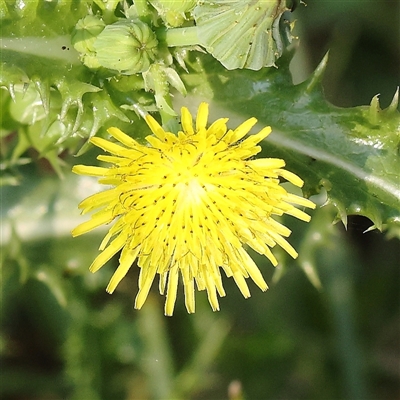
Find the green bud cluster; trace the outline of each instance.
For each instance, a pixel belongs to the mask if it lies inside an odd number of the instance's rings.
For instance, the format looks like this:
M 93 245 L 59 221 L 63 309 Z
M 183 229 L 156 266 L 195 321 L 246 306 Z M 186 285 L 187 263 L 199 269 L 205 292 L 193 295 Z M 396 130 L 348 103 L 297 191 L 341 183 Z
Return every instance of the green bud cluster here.
M 138 73 L 145 72 L 156 59 L 158 41 L 154 33 L 147 24 L 138 20 L 134 21 L 122 20 L 107 26 L 105 28 L 97 38 L 94 44 L 97 59 L 101 66 L 129 75 Z
M 100 75 L 114 76 L 118 80 L 123 75 L 136 75 L 145 91 L 153 97 L 153 104 L 160 113 L 163 121 L 168 121 L 176 115 L 173 109 L 170 90 L 174 88 L 184 95 L 186 90 L 179 74 L 179 69 L 187 70 L 182 54 L 186 54 L 188 50 L 206 51 L 218 60 L 228 69 L 245 68 L 255 70 L 275 65 L 275 60 L 279 58 L 291 37 L 287 32 L 290 26 L 282 23 L 281 17 L 287 9 L 286 0 L 200 0 L 137 0 L 131 5 L 124 3 L 122 12 L 123 18 L 117 19 L 115 9 L 113 14 L 88 15 L 79 21 L 72 35 L 72 43 L 80 55 L 82 62 L 91 69 L 104 69 Z M 136 110 L 136 105 L 123 105 L 128 109 Z
M 106 25 L 99 17 L 89 15 L 78 22 L 72 37 L 72 43 L 77 51 L 81 53 L 81 59 L 86 66 L 93 69 L 101 67 L 116 71 L 123 74 L 129 75 L 143 72 L 147 70 L 156 57 L 157 51 L 158 41 L 155 34 L 147 24 L 139 20 L 120 20 L 110 25 Z
M 289 9 L 285 0 L 274 0 L 266 2 L 262 0 L 141 0 L 129 7 L 125 6 L 124 14 L 127 17 L 106 25 L 99 16 L 90 15 L 79 21 L 72 36 L 72 42 L 76 50 L 80 52 L 82 61 L 90 68 L 97 68 L 101 67 L 127 75 L 146 72 L 152 63 L 162 62 L 170 67 L 170 62 L 165 63 L 165 47 L 179 49 L 186 48 L 199 49 L 200 47 L 212 55 L 228 69 L 247 69 L 258 70 L 264 67 L 275 66 L 276 59 L 280 57 L 292 38 L 290 31 L 292 26 L 280 17 Z

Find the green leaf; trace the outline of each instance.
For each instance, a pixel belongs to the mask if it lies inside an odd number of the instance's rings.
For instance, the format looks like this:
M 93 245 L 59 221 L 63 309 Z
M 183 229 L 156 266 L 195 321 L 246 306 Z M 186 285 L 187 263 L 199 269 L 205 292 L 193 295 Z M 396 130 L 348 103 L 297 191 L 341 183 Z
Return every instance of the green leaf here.
M 197 56 L 191 65 L 192 70 L 189 79 L 184 78 L 188 88 L 196 88 L 196 95 L 211 100 L 218 113 L 211 117 L 229 116 L 235 125 L 252 116 L 257 118 L 260 124 L 273 126 L 273 133 L 265 140 L 262 156 L 277 157 L 286 160 L 287 168 L 305 179 L 304 193 L 308 196 L 327 190 L 327 201 L 336 207 L 339 217 L 346 226 L 348 213 L 367 216 L 379 230 L 390 229 L 394 235 L 400 224 L 400 162 L 399 153 L 400 131 L 400 114 L 398 110 L 398 92 L 394 96 L 392 104 L 386 110 L 381 110 L 377 97 L 372 100 L 371 105 L 351 108 L 338 108 L 325 100 L 320 82 L 328 59 L 324 58 L 320 65 L 308 80 L 298 85 L 293 85 L 288 67 L 289 58 L 281 59 L 277 69 L 264 69 L 260 71 L 237 70 L 228 72 L 208 56 Z
M 261 1 L 247 0 L 223 0 L 211 1 L 205 0 L 198 3 L 193 12 L 196 23 L 199 42 L 204 47 L 229 70 L 240 68 L 245 68 L 255 70 L 275 65 L 275 60 L 281 56 L 284 49 L 291 39 L 289 25 L 284 25 L 281 21 L 282 14 L 287 11 L 286 0 Z

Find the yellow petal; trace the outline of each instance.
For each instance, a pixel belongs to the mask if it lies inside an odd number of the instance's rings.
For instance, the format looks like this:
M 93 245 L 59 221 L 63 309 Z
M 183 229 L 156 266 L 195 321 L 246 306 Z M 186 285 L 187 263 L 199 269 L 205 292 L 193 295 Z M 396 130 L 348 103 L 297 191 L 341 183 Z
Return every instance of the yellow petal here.
M 251 129 L 257 122 L 257 118 L 250 118 L 233 131 L 233 135 L 231 138 L 231 143 L 234 143 L 243 138 Z
M 122 232 L 118 237 L 111 242 L 108 247 L 99 254 L 93 262 L 89 268 L 90 271 L 94 273 L 98 270 L 108 261 L 123 247 L 126 242 L 127 234 Z
M 96 217 L 92 217 L 92 219 L 81 224 L 75 228 L 71 231 L 73 237 L 75 237 L 81 235 L 90 231 L 96 228 L 101 225 L 106 224 L 110 222 L 114 219 L 114 215 L 112 210 L 108 210 L 100 212 Z
M 135 148 L 138 144 L 135 140 L 123 132 L 119 129 L 115 127 L 112 127 L 107 130 L 108 133 L 120 142 L 126 146 L 130 147 Z
M 301 187 L 304 185 L 304 181 L 296 175 L 293 173 L 289 171 L 281 169 L 282 170 L 277 171 L 278 175 L 279 175 L 296 186 Z
M 80 175 L 97 176 L 105 176 L 110 174 L 110 172 L 109 168 L 105 168 L 92 166 L 79 165 L 75 165 L 72 169 L 72 173 L 73 172 Z
M 121 259 L 120 264 L 117 269 L 114 273 L 106 289 L 109 294 L 113 293 L 115 289 L 120 282 L 125 276 L 129 270 L 136 258 L 140 250 L 140 246 L 134 250 L 130 250 L 130 249 L 126 252 L 124 252 L 124 256 Z
M 170 269 L 168 277 L 167 296 L 165 304 L 165 315 L 170 317 L 173 313 L 174 308 L 176 300 L 177 292 L 178 280 L 179 274 L 178 276 L 179 270 L 178 265 L 176 265 Z
M 233 273 L 233 277 L 242 294 L 245 298 L 249 298 L 251 296 L 246 282 L 245 279 L 240 271 L 237 271 Z
M 198 113 L 197 111 L 196 126 L 196 131 L 198 132 L 206 129 L 206 127 L 208 119 L 208 104 L 204 102 L 202 102 L 199 106 Z
M 193 135 L 194 133 L 193 126 L 193 122 L 192 117 L 189 111 L 186 107 L 182 107 L 181 112 L 181 125 L 182 123 L 183 132 L 184 132 L 189 135 Z
M 127 153 L 127 149 L 123 147 L 109 141 L 105 139 L 97 137 L 92 137 L 89 141 L 98 147 L 106 151 L 119 156 L 123 156 Z
M 151 115 L 147 115 L 145 119 L 147 121 L 146 122 L 153 133 L 155 135 L 161 140 L 164 140 L 165 138 L 165 132 L 164 130 L 159 124 Z

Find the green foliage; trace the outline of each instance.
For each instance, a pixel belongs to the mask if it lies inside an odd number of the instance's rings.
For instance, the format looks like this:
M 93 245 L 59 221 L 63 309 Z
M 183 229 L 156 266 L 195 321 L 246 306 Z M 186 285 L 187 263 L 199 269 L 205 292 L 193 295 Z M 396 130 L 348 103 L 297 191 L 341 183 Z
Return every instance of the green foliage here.
M 82 138 L 88 139 L 97 133 L 104 134 L 107 127 L 116 124 L 122 127 L 137 122 L 138 117 L 148 111 L 159 111 L 165 125 L 176 115 L 171 103 L 170 92 L 173 87 L 182 94 L 187 94 L 180 75 L 185 67 L 184 56 L 185 46 L 201 44 L 212 49 L 213 43 L 198 43 L 198 38 L 204 36 L 202 32 L 197 33 L 197 29 L 202 29 L 201 16 L 204 9 L 211 6 L 200 2 L 191 15 L 195 3 L 191 1 L 177 7 L 167 2 L 153 2 L 154 9 L 144 1 L 138 1 L 131 6 L 113 1 L 44 2 L 37 0 L 22 5 L 15 1 L 5 2 L 2 7 L 2 44 L 0 80 L 0 87 L 7 89 L 8 93 L 1 91 L 2 105 L 13 100 L 12 113 L 5 112 L 1 122 L 1 129 L 6 133 L 19 129 L 19 151 L 23 152 L 30 146 L 37 150 L 41 157 L 46 157 L 57 171 L 61 173 L 56 157 L 64 151 L 77 152 Z M 183 21 L 190 19 L 193 35 L 173 29 L 167 30 L 157 28 L 178 16 Z M 268 66 L 283 51 L 283 43 L 277 49 L 268 47 Z M 251 60 L 263 51 L 259 39 L 250 55 Z M 262 14 L 255 5 L 256 13 L 258 22 L 263 24 Z M 278 19 L 286 8 L 280 4 L 279 12 L 274 12 Z M 274 18 L 265 16 L 265 24 L 272 25 Z M 226 55 L 214 55 L 225 64 Z M 198 14 L 200 28 L 193 25 Z M 247 4 L 242 11 L 238 1 L 239 13 L 246 13 Z M 124 79 L 124 75 L 135 75 L 130 79 Z M 228 60 L 236 59 L 236 55 L 229 55 Z M 171 33 L 177 43 L 171 43 Z M 20 155 L 13 153 L 12 160 Z M 192 38 L 194 42 L 187 42 L 187 38 Z M 218 19 L 227 20 L 222 15 Z M 140 129 L 135 129 L 138 137 Z
M 215 11 L 231 12 L 229 1 L 182 1 L 179 8 L 174 1 L 84 1 L 0 0 L 1 48 L 0 87 L 0 115 L 2 207 L 1 278 L 2 303 L 0 345 L 2 364 L 0 397 L 95 399 L 224 398 L 232 380 L 240 379 L 244 392 L 231 390 L 229 398 L 367 398 L 393 398 L 399 385 L 391 361 L 398 335 L 398 243 L 372 232 L 361 237 L 355 230 L 368 229 L 351 215 L 368 217 L 377 229 L 389 231 L 387 237 L 400 237 L 400 122 L 397 91 L 390 105 L 382 110 L 376 95 L 369 105 L 349 108 L 336 107 L 325 99 L 321 82 L 328 60 L 327 55 L 306 81 L 293 86 L 289 66 L 291 55 L 282 51 L 291 38 L 281 13 L 287 8 L 281 1 L 277 20 L 264 22 L 274 28 L 268 32 L 267 50 L 238 64 L 230 49 L 241 51 L 242 47 L 228 46 L 229 34 L 213 42 L 215 29 L 204 17 Z M 116 126 L 139 140 L 150 132 L 142 118 L 147 112 L 155 113 L 165 126 L 175 130 L 179 104 L 195 109 L 200 101 L 210 102 L 211 119 L 228 116 L 232 127 L 255 115 L 260 126 L 271 125 L 274 133 L 264 142 L 262 156 L 284 158 L 288 169 L 305 179 L 304 193 L 327 205 L 315 211 L 310 225 L 287 221 L 293 232 L 291 238 L 300 255 L 296 263 L 281 254 L 280 265 L 272 279 L 272 267 L 257 259 L 272 288 L 266 295 L 251 287 L 253 297 L 245 302 L 227 280 L 228 297 L 221 300 L 222 313 L 210 314 L 204 292 L 198 294 L 196 315 L 188 316 L 180 304 L 172 320 L 163 318 L 161 300 L 154 290 L 141 312 L 131 310 L 137 290 L 137 269 L 133 268 L 113 298 L 104 292 L 114 266 L 91 275 L 86 271 L 96 254 L 97 237 L 70 239 L 70 230 L 81 221 L 76 206 L 85 196 L 100 189 L 93 180 L 73 176 L 70 171 L 79 154 L 79 163 L 92 163 L 96 155 L 87 140 L 94 135 L 105 135 L 107 127 Z M 158 40 L 156 61 L 146 71 L 125 75 L 126 68 L 108 68 L 107 55 L 94 45 L 104 26 L 137 19 L 151 28 Z M 94 31 L 78 31 L 85 19 L 96 22 Z M 252 67 L 277 64 L 259 71 L 227 68 Z M 344 222 L 350 233 L 331 223 L 335 218 Z M 254 6 L 257 2 L 237 1 L 235 7 Z M 320 292 L 314 290 L 296 265 L 300 267 Z M 334 10 L 354 6 L 331 3 Z M 225 29 L 233 28 L 229 19 L 224 19 Z M 259 18 L 254 8 L 250 10 L 252 17 Z M 97 50 L 104 65 L 97 63 Z M 200 31 L 193 30 L 195 19 Z M 328 8 L 321 15 L 330 16 Z
M 193 93 L 220 106 L 238 119 L 256 116 L 262 124 L 270 125 L 278 132 L 265 143 L 265 153 L 285 159 L 289 168 L 305 180 L 305 193 L 309 195 L 317 193 L 323 188 L 327 191 L 328 201 L 337 207 L 339 218 L 346 224 L 348 214 L 366 215 L 378 229 L 389 229 L 392 234 L 398 233 L 400 216 L 400 194 L 398 188 L 400 165 L 398 150 L 400 134 L 399 130 L 398 93 L 387 109 L 381 110 L 377 96 L 373 99 L 370 106 L 341 109 L 330 104 L 323 97 L 320 81 L 327 62 L 327 56 L 311 77 L 300 85 L 292 85 L 288 66 L 290 58 L 280 59 L 278 69 L 264 69 L 260 71 L 239 70 L 227 71 L 219 63 L 204 55 L 193 53 L 196 65 L 186 57 L 184 62 L 193 69 L 186 73 L 171 63 L 171 67 L 155 64 L 141 75 L 122 76 L 106 70 L 90 70 L 81 64 L 68 36 L 83 17 L 93 12 L 91 2 L 80 2 L 76 5 L 59 3 L 52 8 L 40 2 L 32 2 L 18 11 L 8 5 L 3 32 L 2 67 L 0 85 L 8 89 L 8 93 L 1 89 L 4 112 L 1 123 L 3 135 L 16 129 L 19 133 L 14 147 L 8 152 L 6 165 L 10 168 L 19 164 L 19 158 L 32 146 L 42 157 L 46 157 L 57 172 L 61 174 L 59 154 L 66 150 L 71 153 L 79 150 L 83 138 L 89 138 L 112 125 L 118 125 L 123 129 L 133 123 L 134 128 L 127 129 L 136 138 L 147 133 L 138 117 L 146 111 L 156 110 L 158 106 L 165 123 L 175 114 L 169 99 L 169 85 L 178 88 L 183 95 L 187 92 L 181 78 Z M 92 34 L 98 37 L 91 46 L 97 51 L 99 60 L 105 66 L 100 50 L 103 34 L 107 29 L 101 29 Z M 62 14 L 68 22 L 61 24 L 49 23 L 43 29 L 42 18 L 53 19 Z M 194 11 L 195 19 L 205 7 L 217 7 L 201 3 Z M 137 33 L 151 28 L 139 21 Z M 29 14 L 31 19 L 29 27 L 20 21 Z M 124 19 L 109 26 L 130 24 Z M 231 12 L 221 2 L 219 11 Z M 150 65 L 151 58 L 144 63 L 134 65 Z M 126 63 L 127 56 L 120 56 L 122 62 Z M 80 154 L 87 149 L 87 145 L 81 148 Z M 33 9 L 38 17 L 32 18 Z M 15 25 L 10 23 L 13 18 L 17 21 Z M 4 182 L 13 181 L 10 176 Z M 38 30 L 43 36 L 39 39 Z

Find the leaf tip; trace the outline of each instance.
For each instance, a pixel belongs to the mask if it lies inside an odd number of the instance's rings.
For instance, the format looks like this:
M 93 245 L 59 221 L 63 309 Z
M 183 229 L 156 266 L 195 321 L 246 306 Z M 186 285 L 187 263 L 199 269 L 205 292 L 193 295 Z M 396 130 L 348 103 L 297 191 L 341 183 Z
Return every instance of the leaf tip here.
M 45 80 L 40 78 L 40 77 L 34 76 L 36 77 L 32 77 L 32 82 L 33 82 L 36 89 L 39 94 L 42 104 L 43 108 L 47 116 L 50 112 L 50 88 L 49 83 Z
M 383 230 L 383 224 L 382 217 L 378 210 L 374 209 L 372 214 L 371 215 L 367 215 L 371 220 L 373 223 L 373 225 L 369 228 L 366 231 L 366 232 L 374 229 L 378 229 L 381 233 Z
M 390 104 L 386 109 L 388 113 L 393 113 L 397 111 L 399 104 L 399 86 L 398 86 L 392 100 Z
M 317 67 L 308 80 L 308 83 L 306 89 L 307 92 L 311 92 L 317 84 L 321 82 L 322 79 L 326 69 L 329 57 L 329 51 L 327 51 L 327 52 L 322 59 Z
M 371 100 L 369 109 L 369 113 L 371 122 L 375 125 L 378 123 L 379 119 L 379 115 L 382 110 L 381 109 L 379 101 L 379 94 L 376 94 Z
M 318 291 L 322 291 L 322 284 L 318 273 L 316 267 L 315 263 L 310 260 L 305 260 L 302 262 L 300 262 L 300 266 L 307 277 L 312 284 Z
M 15 87 L 13 83 L 10 83 L 7 87 L 8 90 L 12 100 L 14 102 L 16 101 L 15 94 Z
M 346 230 L 347 230 L 347 222 L 348 224 L 347 212 L 345 207 L 343 203 L 336 199 L 332 198 L 328 200 L 327 203 L 331 204 L 335 207 L 337 211 L 336 220 L 341 220 Z

